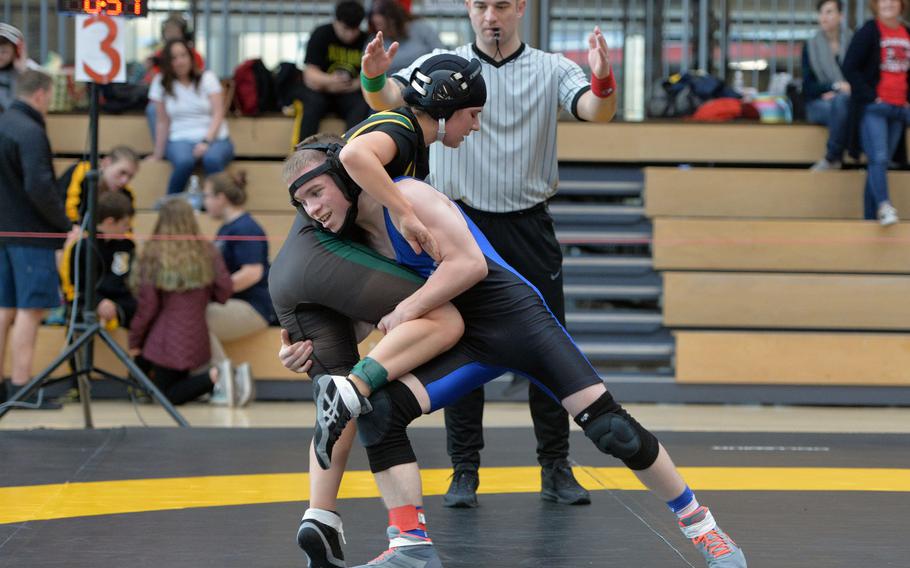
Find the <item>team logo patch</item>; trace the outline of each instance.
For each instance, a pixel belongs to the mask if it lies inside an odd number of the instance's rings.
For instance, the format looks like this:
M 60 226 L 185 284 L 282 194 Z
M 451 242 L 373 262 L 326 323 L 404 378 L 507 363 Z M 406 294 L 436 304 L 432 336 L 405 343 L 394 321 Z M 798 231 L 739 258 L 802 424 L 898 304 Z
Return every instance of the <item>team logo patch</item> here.
M 128 272 L 130 267 L 130 252 L 116 252 L 113 257 L 111 268 L 112 273 L 118 276 L 122 276 Z

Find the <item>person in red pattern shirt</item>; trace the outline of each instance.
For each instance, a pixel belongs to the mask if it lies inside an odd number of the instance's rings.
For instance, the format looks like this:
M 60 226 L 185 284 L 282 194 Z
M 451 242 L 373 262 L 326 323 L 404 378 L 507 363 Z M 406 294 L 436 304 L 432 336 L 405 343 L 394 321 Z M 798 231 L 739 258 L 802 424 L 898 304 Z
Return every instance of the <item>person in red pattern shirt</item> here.
M 206 364 L 211 358 L 209 335 L 205 314 L 209 302 L 225 303 L 233 293 L 232 281 L 221 255 L 208 240 L 203 239 L 190 204 L 182 197 L 171 197 L 161 208 L 152 238 L 144 247 L 132 275 L 138 306 L 129 330 L 129 353 L 144 360 L 141 365 L 152 370 L 151 379 L 172 404 L 178 405 L 212 392 L 216 378 L 204 373 L 192 375 L 192 371 Z
M 860 142 L 868 164 L 864 198 L 866 219 L 877 219 L 882 226 L 898 223 L 897 211 L 890 202 L 887 181 L 887 167 L 897 148 L 906 127 L 910 122 L 910 104 L 908 82 L 910 66 L 910 29 L 901 22 L 901 16 L 906 8 L 905 0 L 871 0 L 870 7 L 876 17 L 865 23 L 856 33 L 844 61 L 844 74 L 851 85 L 854 109 L 858 116 Z

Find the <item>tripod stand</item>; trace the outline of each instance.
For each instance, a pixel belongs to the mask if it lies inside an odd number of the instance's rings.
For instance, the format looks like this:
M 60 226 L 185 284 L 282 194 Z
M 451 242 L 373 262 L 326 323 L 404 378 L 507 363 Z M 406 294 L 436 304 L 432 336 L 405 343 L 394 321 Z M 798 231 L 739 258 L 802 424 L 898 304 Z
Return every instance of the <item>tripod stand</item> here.
M 96 315 L 96 293 L 95 254 L 97 238 L 96 218 L 98 173 L 98 139 L 99 99 L 98 84 L 90 83 L 90 158 L 91 170 L 87 177 L 87 205 L 85 217 L 89 220 L 88 235 L 84 243 L 89 252 L 83 256 L 84 275 L 82 321 L 74 323 L 74 341 L 46 368 L 12 396 L 0 409 L 0 419 L 4 416 L 16 402 L 29 398 L 44 386 L 76 378 L 82 405 L 86 428 L 93 428 L 91 409 L 91 397 L 90 376 L 96 374 L 144 390 L 160 404 L 180 426 L 190 426 L 154 384 L 102 326 Z M 129 376 L 124 378 L 94 367 L 93 339 L 98 336 L 129 371 Z M 52 378 L 52 374 L 63 364 L 70 360 L 74 362 L 74 371 L 64 377 Z

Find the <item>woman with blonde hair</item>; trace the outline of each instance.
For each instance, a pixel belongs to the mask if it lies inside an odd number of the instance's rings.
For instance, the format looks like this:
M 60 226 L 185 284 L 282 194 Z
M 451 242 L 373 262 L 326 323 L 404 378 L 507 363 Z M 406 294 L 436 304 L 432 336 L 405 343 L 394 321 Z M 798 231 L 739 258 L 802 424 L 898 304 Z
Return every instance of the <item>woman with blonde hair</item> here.
M 179 405 L 212 391 L 215 380 L 207 374 L 191 375 L 191 371 L 207 364 L 211 357 L 205 311 L 210 301 L 224 303 L 231 296 L 232 286 L 230 276 L 218 251 L 202 236 L 192 208 L 186 200 L 177 197 L 164 201 L 151 240 L 144 246 L 133 274 L 138 307 L 129 331 L 129 345 L 131 356 L 141 355 L 152 367 L 152 380 L 174 405 Z
M 277 321 L 268 290 L 269 250 L 266 234 L 261 225 L 243 208 L 247 198 L 245 170 L 223 172 L 207 177 L 203 187 L 205 208 L 209 216 L 223 223 L 217 232 L 216 245 L 221 253 L 232 282 L 233 294 L 225 304 L 209 304 L 206 314 L 211 340 L 212 366 L 223 380 L 218 383 L 225 388 L 216 388 L 211 403 L 245 407 L 255 396 L 249 363 L 243 362 L 234 372 L 222 346 L 223 341 L 234 341 L 266 328 Z

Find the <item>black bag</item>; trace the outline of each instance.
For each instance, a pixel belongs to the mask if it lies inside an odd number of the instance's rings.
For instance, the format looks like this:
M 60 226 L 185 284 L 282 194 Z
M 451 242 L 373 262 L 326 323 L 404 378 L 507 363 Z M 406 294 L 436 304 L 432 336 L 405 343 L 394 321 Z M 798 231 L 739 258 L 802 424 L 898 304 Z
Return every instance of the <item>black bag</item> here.
M 116 83 L 102 86 L 100 92 L 103 98 L 101 105 L 101 110 L 108 113 L 117 114 L 132 111 L 141 111 L 145 109 L 148 104 L 148 87 L 144 85 L 124 83 Z
M 281 62 L 274 72 L 273 81 L 276 95 L 277 103 L 280 108 L 286 107 L 292 104 L 294 100 L 301 100 L 303 87 L 304 84 L 302 71 L 294 64 L 289 62 Z

